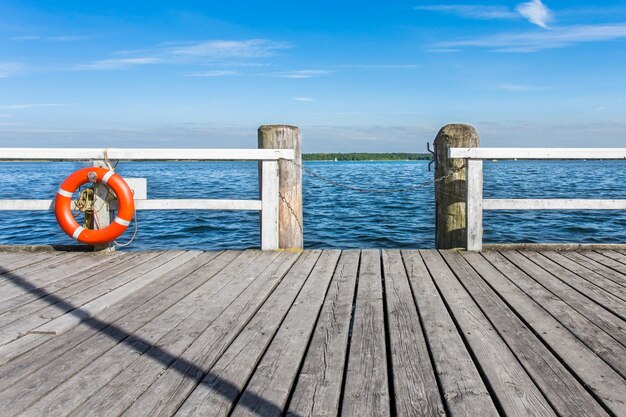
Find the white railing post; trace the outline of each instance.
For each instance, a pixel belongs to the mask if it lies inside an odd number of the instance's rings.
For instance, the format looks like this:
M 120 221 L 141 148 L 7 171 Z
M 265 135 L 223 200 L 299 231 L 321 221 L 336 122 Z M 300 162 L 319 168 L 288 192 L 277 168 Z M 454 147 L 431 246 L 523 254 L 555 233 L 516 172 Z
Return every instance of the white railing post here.
M 466 205 L 467 237 L 467 242 L 466 249 L 469 251 L 481 251 L 483 239 L 483 161 L 475 159 L 466 159 L 467 171 L 466 175 L 467 179 L 467 201 Z
M 278 162 L 275 160 L 265 160 L 260 162 L 260 196 L 262 201 L 261 220 L 261 250 L 277 250 L 279 246 L 279 179 Z

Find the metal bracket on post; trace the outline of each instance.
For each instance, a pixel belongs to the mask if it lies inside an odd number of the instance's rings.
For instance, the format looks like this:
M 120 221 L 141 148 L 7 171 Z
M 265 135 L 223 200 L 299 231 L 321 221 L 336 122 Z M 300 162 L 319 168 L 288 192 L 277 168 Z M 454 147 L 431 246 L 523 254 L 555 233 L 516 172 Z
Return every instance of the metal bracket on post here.
M 435 145 L 433 142 L 433 149 L 431 150 L 429 141 L 428 143 L 427 141 L 427 150 L 431 155 L 431 159 L 429 162 L 428 167 L 428 171 L 431 172 L 431 168 L 434 163 L 435 166 L 435 171 L 437 168 L 437 163 L 435 149 Z

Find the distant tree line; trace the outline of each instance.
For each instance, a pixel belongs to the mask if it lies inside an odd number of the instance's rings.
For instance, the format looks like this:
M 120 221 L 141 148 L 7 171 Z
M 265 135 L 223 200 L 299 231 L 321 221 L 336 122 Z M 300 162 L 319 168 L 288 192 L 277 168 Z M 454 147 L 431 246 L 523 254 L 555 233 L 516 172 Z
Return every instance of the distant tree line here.
M 302 159 L 306 161 L 334 161 L 335 159 L 338 161 L 368 161 L 372 160 L 376 161 L 387 160 L 427 160 L 431 158 L 430 154 L 418 153 L 308 153 L 302 155 Z

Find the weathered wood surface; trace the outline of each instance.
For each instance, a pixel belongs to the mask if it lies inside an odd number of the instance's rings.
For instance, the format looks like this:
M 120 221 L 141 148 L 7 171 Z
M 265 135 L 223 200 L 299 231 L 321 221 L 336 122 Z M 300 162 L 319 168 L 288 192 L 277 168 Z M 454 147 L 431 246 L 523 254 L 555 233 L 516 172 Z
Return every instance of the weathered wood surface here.
M 335 416 L 339 415 L 456 416 L 626 416 L 626 340 L 625 303 L 622 296 L 626 254 L 619 251 L 542 252 L 528 251 L 488 251 L 484 252 L 369 250 L 264 253 L 252 250 L 243 252 L 164 252 L 103 255 L 72 253 L 0 253 L 0 285 L 13 296 L 0 300 L 0 339 L 12 338 L 18 328 L 31 330 L 0 347 L 0 402 L 3 415 L 155 416 Z
M 302 180 L 301 133 L 299 128 L 286 125 L 265 125 L 258 128 L 258 149 L 289 149 L 294 151 L 295 160 L 282 160 L 278 161 L 279 175 L 279 192 L 282 197 L 279 206 L 279 247 L 283 249 L 303 249 L 303 230 L 302 193 Z
M 391 416 L 391 405 L 387 361 L 387 355 L 385 341 L 385 326 L 381 272 L 381 261 L 379 251 L 375 250 L 364 250 L 361 255 L 361 259 L 355 304 L 352 331 L 347 365 L 342 415 L 351 417 L 370 416 Z
M 475 129 L 471 126 L 459 124 L 451 124 L 443 127 L 438 133 L 434 142 L 436 163 L 435 178 L 435 212 L 436 234 L 436 247 L 440 249 L 464 248 L 467 242 L 466 202 L 467 190 L 467 179 L 464 159 L 453 159 L 449 157 L 448 152 L 450 148 L 461 147 L 478 147 L 481 141 Z

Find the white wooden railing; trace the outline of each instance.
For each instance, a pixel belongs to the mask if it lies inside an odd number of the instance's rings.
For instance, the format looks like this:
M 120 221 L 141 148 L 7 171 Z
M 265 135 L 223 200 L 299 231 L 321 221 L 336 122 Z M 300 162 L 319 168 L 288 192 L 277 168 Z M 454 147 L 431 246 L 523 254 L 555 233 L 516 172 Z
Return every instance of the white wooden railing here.
M 603 149 L 595 148 L 562 149 L 554 148 L 450 148 L 448 158 L 466 159 L 467 179 L 467 199 L 466 210 L 467 232 L 467 250 L 481 251 L 483 243 L 483 210 L 626 210 L 626 199 L 617 200 L 603 199 L 483 199 L 483 160 L 610 160 L 626 160 L 626 148 L 607 148 Z
M 87 149 L 27 148 L 0 148 L 0 161 L 94 161 L 99 164 L 106 159 L 113 161 L 149 160 L 154 161 L 213 161 L 236 160 L 260 161 L 260 200 L 203 199 L 135 199 L 136 210 L 252 210 L 261 212 L 261 249 L 266 250 L 274 250 L 279 248 L 279 178 L 278 159 L 295 160 L 295 152 L 289 149 Z M 0 200 L 0 210 L 53 210 L 53 200 Z

